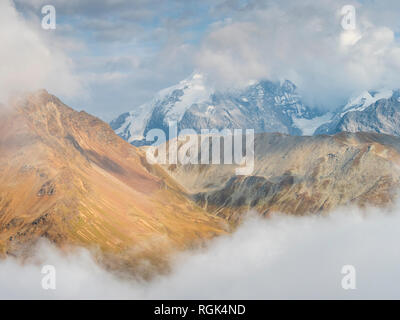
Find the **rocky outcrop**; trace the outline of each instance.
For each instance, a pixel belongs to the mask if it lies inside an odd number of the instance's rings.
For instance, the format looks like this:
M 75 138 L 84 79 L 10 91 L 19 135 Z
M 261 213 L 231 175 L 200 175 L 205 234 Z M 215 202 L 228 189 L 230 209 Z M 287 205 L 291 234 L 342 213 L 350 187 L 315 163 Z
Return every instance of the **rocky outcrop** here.
M 400 138 L 386 135 L 369 133 L 341 133 L 334 136 L 299 137 L 279 134 L 260 134 L 255 137 L 255 168 L 251 176 L 236 176 L 234 165 L 189 165 L 165 166 L 165 170 L 176 180 L 180 182 L 185 189 L 199 205 L 211 213 L 229 220 L 235 224 L 240 220 L 242 214 L 252 210 L 256 211 L 265 216 L 275 212 L 299 215 L 310 214 L 324 214 L 337 207 L 348 204 L 385 206 L 390 205 L 395 198 L 400 179 L 399 167 L 400 161 Z

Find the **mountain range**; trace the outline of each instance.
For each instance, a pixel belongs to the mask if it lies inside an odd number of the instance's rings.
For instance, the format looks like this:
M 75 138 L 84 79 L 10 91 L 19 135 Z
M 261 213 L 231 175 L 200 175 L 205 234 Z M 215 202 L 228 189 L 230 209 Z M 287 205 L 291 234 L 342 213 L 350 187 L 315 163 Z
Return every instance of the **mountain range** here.
M 151 101 L 136 108 L 132 111 L 122 114 L 110 123 L 111 127 L 120 137 L 137 146 L 150 144 L 145 138 L 148 132 L 153 129 L 160 129 L 167 133 L 169 123 L 176 122 L 179 130 L 192 129 L 199 133 L 201 129 L 254 129 L 256 133 L 277 132 L 292 135 L 308 135 L 331 134 L 342 132 L 372 132 L 399 135 L 400 131 L 399 110 L 400 112 L 399 90 L 390 90 L 386 89 L 365 91 L 348 99 L 347 103 L 329 112 L 310 107 L 304 103 L 295 85 L 290 81 L 275 82 L 264 80 L 250 84 L 242 89 L 219 91 L 214 90 L 208 86 L 204 75 L 200 73 L 195 73 L 175 86 L 160 91 Z
M 150 275 L 155 271 L 168 270 L 168 257 L 175 252 L 202 246 L 208 240 L 233 231 L 247 212 L 252 211 L 264 216 L 281 213 L 300 215 L 311 214 L 320 215 L 346 204 L 388 206 L 394 202 L 400 179 L 400 137 L 378 133 L 340 133 L 333 135 L 303 136 L 277 133 L 256 133 L 254 172 L 247 176 L 236 175 L 236 165 L 179 164 L 161 165 L 148 163 L 146 156 L 147 146 L 137 147 L 123 140 L 103 121 L 82 111 L 74 111 L 44 89 L 15 99 L 0 109 L 0 256 L 29 257 L 32 247 L 43 237 L 65 251 L 75 246 L 88 248 L 104 266 L 115 269 Z M 287 111 L 287 123 L 299 116 L 312 117 L 311 111 L 296 100 L 298 96 L 294 94 L 276 104 Z M 259 96 L 272 84 L 265 82 L 262 86 L 258 84 L 248 88 L 254 95 L 252 104 L 270 99 L 269 95 Z M 285 90 L 294 90 L 290 82 L 272 85 L 279 95 Z M 183 120 L 194 109 L 179 114 L 175 108 L 168 116 Z M 382 108 L 381 98 L 373 106 Z
M 327 116 L 320 118 L 322 114 L 310 108 L 303 104 L 294 84 L 289 81 L 278 83 L 263 81 L 252 84 L 244 89 L 224 92 L 214 91 L 206 85 L 205 77 L 197 72 L 177 85 L 160 91 L 153 100 L 128 113 L 124 113 L 110 123 L 117 134 L 127 141 L 135 145 L 144 145 L 146 134 L 152 129 L 156 128 L 168 132 L 168 124 L 173 121 L 177 122 L 178 130 L 193 129 L 200 133 L 200 129 L 240 129 L 251 128 L 257 132 L 280 132 L 295 135 L 300 135 L 310 131 L 306 124 L 317 126 Z

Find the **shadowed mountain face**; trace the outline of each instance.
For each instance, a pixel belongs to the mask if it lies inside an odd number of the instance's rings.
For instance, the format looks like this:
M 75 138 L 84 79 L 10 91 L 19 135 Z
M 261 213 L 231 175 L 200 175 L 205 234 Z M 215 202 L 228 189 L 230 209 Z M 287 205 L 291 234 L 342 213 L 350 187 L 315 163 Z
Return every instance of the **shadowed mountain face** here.
M 274 212 L 280 212 L 299 215 L 326 212 L 341 205 L 354 203 L 362 206 L 368 204 L 383 206 L 390 204 L 395 196 L 395 190 L 399 183 L 400 139 L 391 136 L 369 133 L 341 133 L 335 136 L 316 136 L 310 137 L 290 136 L 279 134 L 259 134 L 255 140 L 255 168 L 251 176 L 236 176 L 234 165 L 192 165 L 164 166 L 173 178 L 179 181 L 196 202 L 211 213 L 228 219 L 235 224 L 246 211 L 254 210 L 264 215 Z
M 174 249 L 185 249 L 223 232 L 221 220 L 208 214 L 187 198 L 176 183 L 158 166 L 149 166 L 141 151 L 118 137 L 107 124 L 84 112 L 76 112 L 45 91 L 41 91 L 13 101 L 11 107 L 1 110 L 0 123 L 0 253 L 19 255 L 39 238 L 44 237 L 60 246 L 75 245 L 99 249 L 105 257 L 118 255 L 120 263 L 124 263 L 129 267 L 135 267 L 134 258 L 141 257 L 162 265 L 164 255 Z
M 345 107 L 343 111 L 337 114 L 332 120 L 318 128 L 315 133 L 318 134 L 335 134 L 339 132 L 371 132 L 382 133 L 396 136 L 400 136 L 400 90 L 393 91 L 395 92 L 390 91 L 382 93 L 374 97 L 370 96 L 369 93 L 366 94 L 368 98 L 357 99 L 353 104 L 349 103 L 349 106 Z M 382 97 L 385 93 L 387 97 Z

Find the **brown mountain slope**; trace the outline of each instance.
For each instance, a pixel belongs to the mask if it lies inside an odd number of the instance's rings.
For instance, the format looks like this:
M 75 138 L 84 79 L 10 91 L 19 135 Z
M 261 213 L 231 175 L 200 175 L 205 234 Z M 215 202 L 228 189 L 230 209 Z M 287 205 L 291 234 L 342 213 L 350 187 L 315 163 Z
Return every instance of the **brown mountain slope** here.
M 134 266 L 135 257 L 145 257 L 157 263 L 163 260 L 163 254 L 174 248 L 183 249 L 223 232 L 221 220 L 208 214 L 186 198 L 179 188 L 163 170 L 157 166 L 149 167 L 141 151 L 119 138 L 107 124 L 84 112 L 76 112 L 45 91 L 40 92 L 15 100 L 10 108 L 1 110 L 0 121 L 0 252 L 4 254 L 19 254 L 24 247 L 29 246 L 42 236 L 62 247 L 68 244 L 100 248 L 105 255 L 119 255 L 128 264 Z
M 382 206 L 392 202 L 399 183 L 400 139 L 392 136 L 369 133 L 341 133 L 335 136 L 316 136 L 312 137 L 290 136 L 279 134 L 259 134 L 255 140 L 255 168 L 251 176 L 236 176 L 232 165 L 191 165 L 165 166 L 166 171 L 181 184 L 197 203 L 213 214 L 226 218 L 234 222 L 238 221 L 242 213 L 253 209 L 264 215 L 273 212 L 280 212 L 292 214 L 301 214 L 326 212 L 341 205 L 356 203 L 361 206 L 368 204 Z

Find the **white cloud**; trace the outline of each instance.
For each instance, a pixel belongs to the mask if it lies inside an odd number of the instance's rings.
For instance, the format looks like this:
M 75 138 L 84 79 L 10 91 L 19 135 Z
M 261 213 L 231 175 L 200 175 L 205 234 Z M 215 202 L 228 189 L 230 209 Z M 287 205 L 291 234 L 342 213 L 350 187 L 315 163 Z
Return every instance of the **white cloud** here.
M 400 88 L 400 49 L 398 37 L 400 30 L 400 2 L 395 0 L 365 1 L 343 0 L 295 0 L 203 1 L 204 5 L 197 7 L 197 1 L 169 1 L 165 7 L 156 1 L 101 0 L 67 1 L 57 0 L 53 2 L 62 21 L 56 32 L 51 33 L 38 30 L 41 21 L 35 21 L 35 27 L 21 18 L 6 29 L 15 47 L 22 42 L 24 50 L 7 50 L 15 60 L 5 65 L 16 70 L 14 76 L 5 68 L 7 76 L 16 87 L 30 81 L 33 76 L 39 85 L 49 88 L 57 94 L 59 90 L 70 91 L 79 86 L 77 81 L 70 81 L 71 61 L 60 51 L 77 50 L 70 56 L 80 68 L 79 73 L 81 81 L 89 87 L 90 99 L 66 100 L 74 105 L 85 106 L 86 110 L 109 120 L 115 116 L 147 101 L 160 89 L 175 84 L 194 70 L 202 70 L 221 87 L 246 84 L 251 80 L 266 78 L 276 80 L 285 78 L 294 81 L 309 104 L 330 109 L 338 107 L 351 95 L 367 89 Z M 79 63 L 84 60 L 100 60 L 115 56 L 131 56 L 139 59 L 141 63 L 133 65 L 124 72 L 128 76 L 121 79 L 117 74 L 108 74 L 107 66 Z M 344 31 L 341 26 L 341 7 L 349 4 L 355 5 L 357 16 L 357 29 L 353 31 Z M 42 5 L 47 4 L 45 0 L 14 0 L 20 11 L 38 17 Z M 15 29 L 15 25 L 24 25 L 25 32 L 8 32 Z M 49 37 L 60 50 L 47 46 Z M 16 10 L 8 8 L 0 13 L 2 17 L 11 15 L 4 13 Z M 48 57 L 40 50 L 46 47 L 53 58 Z M 33 61 L 38 63 L 26 68 L 26 61 Z M 35 54 L 32 59 L 26 60 L 29 51 Z M 7 0 L 1 5 L 10 7 Z M 0 25 L 10 23 L 2 19 Z M 66 85 L 58 85 L 63 79 Z M 99 75 L 99 79 L 90 75 Z M 28 77 L 18 76 L 22 73 Z M 159 21 L 154 24 L 148 21 Z
M 290 79 L 298 85 L 307 102 L 315 106 L 330 108 L 338 107 L 349 95 L 361 90 L 385 87 L 396 88 L 400 87 L 399 40 L 394 36 L 399 27 L 392 21 L 393 10 L 399 9 L 400 4 L 385 0 L 387 7 L 381 4 L 330 0 L 316 1 L 303 1 L 288 0 L 279 2 L 269 1 L 255 1 L 256 5 L 234 16 L 230 23 L 213 28 L 206 38 L 197 56 L 197 65 L 213 77 L 220 86 L 242 85 L 253 79 L 267 78 L 274 79 Z M 352 3 L 356 6 L 356 31 L 345 31 L 341 26 L 341 7 Z M 385 15 L 389 17 L 388 22 L 383 19 Z
M 339 298 L 343 299 L 400 298 L 400 292 L 396 285 L 400 279 L 400 254 L 398 248 L 400 237 L 398 230 L 400 223 L 399 205 L 392 213 L 376 209 L 365 211 L 353 208 L 344 208 L 327 217 L 316 216 L 308 217 L 275 216 L 267 220 L 250 216 L 234 234 L 216 239 L 210 243 L 207 249 L 182 254 L 174 259 L 172 273 L 166 276 L 159 276 L 148 282 L 120 279 L 98 267 L 87 252 L 83 251 L 73 255 L 65 256 L 54 249 L 43 246 L 39 248 L 37 260 L 42 264 L 28 264 L 22 267 L 10 258 L 0 263 L 0 298 L 88 298 L 92 299 L 115 298 L 145 299 L 149 298 L 168 299 L 264 299 L 286 298 L 321 299 Z M 43 291 L 40 284 L 42 276 L 40 271 L 43 264 L 55 265 L 57 272 L 57 291 Z M 341 286 L 343 276 L 341 272 L 343 265 L 353 265 L 356 270 L 356 290 L 343 290 Z
M 0 52 L 0 101 L 4 101 L 8 98 L 10 94 L 17 94 L 24 91 L 30 91 L 42 88 L 46 88 L 53 93 L 63 96 L 70 96 L 78 94 L 80 91 L 81 85 L 73 73 L 73 66 L 71 61 L 58 47 L 55 41 L 47 41 L 51 37 L 46 37 L 45 33 L 52 32 L 40 29 L 40 20 L 28 21 L 18 14 L 11 1 L 5 0 L 0 2 L 0 41 L 2 49 Z

